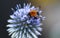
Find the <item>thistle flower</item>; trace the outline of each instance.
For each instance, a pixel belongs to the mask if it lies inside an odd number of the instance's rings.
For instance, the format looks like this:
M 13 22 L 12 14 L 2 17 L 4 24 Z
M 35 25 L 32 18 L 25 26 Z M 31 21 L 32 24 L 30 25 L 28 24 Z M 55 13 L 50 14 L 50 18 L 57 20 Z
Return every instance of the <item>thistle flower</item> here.
M 35 6 L 31 6 L 31 4 L 27 4 L 27 6 L 25 3 L 22 9 L 20 4 L 19 3 L 16 7 L 16 12 L 13 8 L 11 9 L 15 12 L 11 15 L 10 16 L 11 19 L 8 20 L 9 23 L 11 23 L 6 26 L 9 27 L 7 30 L 9 33 L 10 36 L 11 34 L 11 38 L 38 38 L 37 35 L 41 35 L 40 31 L 42 31 L 42 28 L 40 26 L 42 25 L 41 21 L 45 18 L 41 15 L 42 11 L 40 10 L 38 9 L 40 8 L 35 8 Z

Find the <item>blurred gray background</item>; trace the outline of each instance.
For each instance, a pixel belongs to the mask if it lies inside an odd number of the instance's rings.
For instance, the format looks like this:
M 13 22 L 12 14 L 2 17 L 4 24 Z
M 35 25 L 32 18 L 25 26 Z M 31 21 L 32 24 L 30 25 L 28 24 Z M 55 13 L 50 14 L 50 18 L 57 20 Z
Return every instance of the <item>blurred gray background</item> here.
M 43 26 L 42 27 L 43 29 L 41 38 L 60 38 L 60 0 L 29 0 L 29 2 L 30 2 L 34 5 L 38 7 L 40 7 L 40 9 L 44 12 L 41 14 L 47 18 L 43 21 Z

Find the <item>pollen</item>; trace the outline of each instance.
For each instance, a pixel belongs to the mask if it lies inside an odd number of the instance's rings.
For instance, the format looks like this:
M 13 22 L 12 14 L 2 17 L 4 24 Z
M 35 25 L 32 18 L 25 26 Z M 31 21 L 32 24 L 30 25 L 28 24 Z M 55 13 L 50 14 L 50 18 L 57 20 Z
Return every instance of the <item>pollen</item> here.
M 29 14 L 31 17 L 36 17 L 37 15 L 37 11 L 35 10 L 31 10 Z

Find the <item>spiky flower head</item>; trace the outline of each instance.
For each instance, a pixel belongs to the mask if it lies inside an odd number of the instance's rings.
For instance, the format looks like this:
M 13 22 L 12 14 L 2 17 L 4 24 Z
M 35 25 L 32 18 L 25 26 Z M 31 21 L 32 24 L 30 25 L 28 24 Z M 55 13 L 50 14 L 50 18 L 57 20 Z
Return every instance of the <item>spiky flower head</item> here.
M 35 6 L 31 6 L 31 3 L 26 5 L 25 3 L 22 9 L 20 4 L 19 3 L 16 7 L 17 10 L 15 11 L 12 7 L 12 10 L 15 12 L 11 15 L 10 16 L 11 19 L 8 20 L 9 23 L 11 23 L 6 26 L 9 27 L 7 30 L 9 33 L 10 36 L 11 34 L 11 38 L 38 38 L 37 35 L 41 35 L 40 31 L 42 31 L 42 28 L 40 26 L 42 25 L 41 21 L 44 20 L 45 17 L 44 17 L 41 15 L 42 11 L 38 9 L 40 8 L 35 8 Z

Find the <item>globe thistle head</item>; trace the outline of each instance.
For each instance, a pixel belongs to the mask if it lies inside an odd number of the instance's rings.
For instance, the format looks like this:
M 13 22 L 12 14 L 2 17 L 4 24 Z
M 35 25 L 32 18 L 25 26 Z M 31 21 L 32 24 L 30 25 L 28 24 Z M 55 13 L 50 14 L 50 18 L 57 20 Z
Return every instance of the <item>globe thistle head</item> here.
M 16 8 L 18 10 L 15 11 L 12 7 L 13 12 L 14 11 L 12 15 L 10 15 L 10 18 L 12 18 L 7 21 L 11 24 L 8 24 L 7 27 L 10 27 L 6 30 L 10 33 L 8 34 L 11 35 L 11 38 L 38 38 L 37 35 L 41 35 L 40 31 L 42 31 L 42 28 L 40 26 L 42 25 L 41 21 L 46 17 L 44 17 L 41 15 L 42 11 L 40 10 L 38 9 L 40 8 L 35 8 L 35 6 L 31 6 L 31 3 L 26 5 L 25 3 L 22 9 L 20 4 L 18 4 Z

